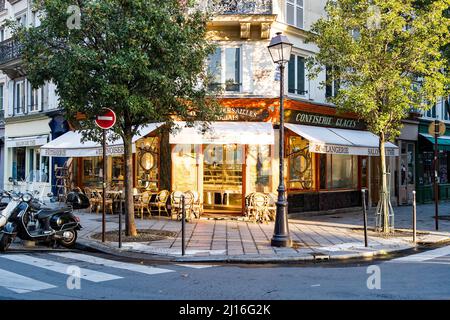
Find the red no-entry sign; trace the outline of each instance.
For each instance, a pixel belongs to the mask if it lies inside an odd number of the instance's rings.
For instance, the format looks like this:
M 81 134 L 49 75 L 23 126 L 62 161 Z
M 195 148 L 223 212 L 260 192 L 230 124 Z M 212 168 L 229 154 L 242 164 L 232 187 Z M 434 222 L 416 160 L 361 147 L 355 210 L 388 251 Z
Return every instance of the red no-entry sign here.
M 104 108 L 102 113 L 96 116 L 95 123 L 102 129 L 109 129 L 114 126 L 114 125 L 116 121 L 116 114 L 112 110 L 108 108 Z

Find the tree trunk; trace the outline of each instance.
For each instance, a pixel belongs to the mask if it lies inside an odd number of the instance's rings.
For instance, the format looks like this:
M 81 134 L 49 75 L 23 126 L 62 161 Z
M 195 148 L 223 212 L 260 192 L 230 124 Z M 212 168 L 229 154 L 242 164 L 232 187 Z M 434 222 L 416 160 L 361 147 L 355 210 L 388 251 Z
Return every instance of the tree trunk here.
M 380 201 L 382 221 L 382 229 L 383 233 L 389 233 L 389 200 L 387 179 L 386 168 L 385 142 L 385 134 L 381 132 L 379 141 L 380 159 L 380 182 L 381 180 L 380 189 Z
M 134 214 L 133 189 L 133 169 L 132 140 L 132 136 L 131 129 L 127 130 L 127 132 L 124 132 L 123 140 L 124 146 L 124 159 L 125 179 L 124 183 L 125 189 L 125 208 L 126 212 L 125 227 L 125 231 L 127 236 L 137 236 L 137 231 L 135 223 Z

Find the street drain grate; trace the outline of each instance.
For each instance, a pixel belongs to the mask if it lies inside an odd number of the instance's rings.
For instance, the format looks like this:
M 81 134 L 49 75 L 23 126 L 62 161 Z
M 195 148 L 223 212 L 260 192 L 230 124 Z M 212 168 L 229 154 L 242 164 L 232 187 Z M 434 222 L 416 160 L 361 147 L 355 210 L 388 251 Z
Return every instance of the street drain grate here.
M 314 258 L 314 260 L 323 261 L 325 260 L 329 260 L 330 259 L 329 255 L 323 253 L 315 252 L 317 253 L 312 253 L 312 255 Z

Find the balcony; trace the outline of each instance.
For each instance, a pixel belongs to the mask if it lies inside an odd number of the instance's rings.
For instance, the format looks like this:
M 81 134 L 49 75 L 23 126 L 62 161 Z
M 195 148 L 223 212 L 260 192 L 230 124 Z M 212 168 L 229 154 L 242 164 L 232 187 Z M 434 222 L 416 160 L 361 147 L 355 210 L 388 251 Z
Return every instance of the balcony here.
M 257 15 L 272 14 L 272 0 L 251 0 L 247 1 L 237 0 L 209 0 L 208 3 L 208 10 L 213 13 L 222 15 L 223 14 L 255 14 Z
M 15 39 L 11 38 L 0 42 L 0 70 L 7 74 L 11 79 L 21 76 L 25 75 L 24 71 L 21 67 L 22 62 L 21 59 L 21 44 Z
M 209 38 L 214 40 L 233 39 L 260 40 L 269 38 L 271 25 L 276 20 L 276 16 L 272 12 L 272 0 L 249 0 L 245 1 L 239 0 L 209 0 L 206 4 L 207 11 L 212 14 L 212 21 L 208 23 L 209 34 Z

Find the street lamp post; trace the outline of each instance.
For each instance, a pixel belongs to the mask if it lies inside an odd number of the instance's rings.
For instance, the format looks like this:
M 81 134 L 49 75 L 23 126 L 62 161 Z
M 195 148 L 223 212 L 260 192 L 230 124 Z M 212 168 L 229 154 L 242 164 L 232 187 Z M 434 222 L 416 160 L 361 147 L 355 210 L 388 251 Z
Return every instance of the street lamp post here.
M 285 64 L 289 61 L 292 47 L 292 43 L 290 43 L 287 37 L 278 32 L 275 37 L 272 38 L 268 48 L 274 63 L 279 65 L 280 73 L 280 104 L 279 145 L 279 175 L 278 198 L 276 204 L 276 215 L 274 233 L 271 242 L 271 246 L 282 247 L 291 247 L 291 240 L 289 235 L 289 231 L 287 213 L 287 207 L 288 203 L 286 197 L 286 190 L 284 180 L 284 74 Z

